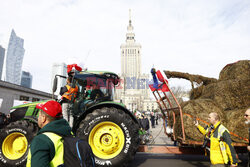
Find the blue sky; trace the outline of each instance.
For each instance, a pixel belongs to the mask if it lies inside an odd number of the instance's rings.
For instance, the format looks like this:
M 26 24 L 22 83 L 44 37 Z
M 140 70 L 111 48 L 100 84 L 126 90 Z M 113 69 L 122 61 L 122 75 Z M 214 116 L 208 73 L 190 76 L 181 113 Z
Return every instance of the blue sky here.
M 240 60 L 250 58 L 250 1 L 246 0 L 212 0 L 208 1 L 200 0 L 132 0 L 127 1 L 117 0 L 43 0 L 36 1 L 31 0 L 0 0 L 0 44 L 6 49 L 12 27 L 15 30 L 16 34 L 24 39 L 25 54 L 23 64 L 23 69 L 32 73 L 33 77 L 33 88 L 44 91 L 50 91 L 51 77 L 51 67 L 54 62 L 59 62 L 76 60 L 89 69 L 94 70 L 106 70 L 120 73 L 120 45 L 125 42 L 126 29 L 128 24 L 129 9 L 132 9 L 132 23 L 134 27 L 135 37 L 136 41 L 142 45 L 142 70 L 144 73 L 149 72 L 152 66 L 161 70 L 165 70 L 185 72 L 218 78 L 220 70 L 227 64 Z M 186 86 L 188 84 L 181 80 L 174 81 L 174 85 Z

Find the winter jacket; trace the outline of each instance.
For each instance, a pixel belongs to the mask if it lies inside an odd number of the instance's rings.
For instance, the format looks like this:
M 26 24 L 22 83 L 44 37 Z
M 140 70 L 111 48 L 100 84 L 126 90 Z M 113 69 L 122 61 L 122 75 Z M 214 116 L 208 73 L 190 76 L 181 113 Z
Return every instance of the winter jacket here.
M 55 133 L 62 136 L 67 136 L 71 135 L 71 129 L 68 123 L 65 119 L 61 119 L 50 122 L 41 129 L 40 130 L 37 135 L 32 141 L 30 147 L 30 151 L 31 157 L 27 159 L 27 167 L 50 167 L 50 163 L 54 157 L 55 155 L 55 150 L 58 148 L 55 148 L 53 143 L 47 135 L 43 134 L 45 132 L 50 132 Z
M 229 131 L 219 122 L 217 122 L 214 126 L 214 128 L 211 133 L 209 139 L 210 137 L 210 158 L 211 164 L 227 164 L 229 160 L 231 164 L 237 164 L 238 162 L 238 161 L 235 149 L 234 148 L 232 145 L 232 141 L 230 137 Z M 208 132 L 208 128 L 206 129 L 205 130 L 202 126 L 198 125 L 198 128 L 200 132 L 204 135 L 206 135 Z M 225 149 L 221 148 L 220 143 L 223 147 L 224 146 Z

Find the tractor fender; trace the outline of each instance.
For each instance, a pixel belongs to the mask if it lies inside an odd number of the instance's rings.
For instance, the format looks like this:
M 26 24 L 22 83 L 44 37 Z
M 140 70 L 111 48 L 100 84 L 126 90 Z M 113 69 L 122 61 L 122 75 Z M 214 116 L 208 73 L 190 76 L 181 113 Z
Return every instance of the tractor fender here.
M 121 105 L 117 103 L 110 102 L 106 102 L 104 103 L 100 103 L 90 107 L 77 118 L 75 118 L 75 121 L 72 129 L 74 133 L 75 131 L 76 133 L 77 128 L 78 128 L 81 121 L 82 120 L 87 116 L 87 114 L 91 113 L 92 112 L 96 109 L 102 108 L 105 107 L 112 107 L 117 108 L 123 111 L 129 115 L 133 120 L 135 123 L 139 124 L 138 120 L 136 118 L 128 109 Z
M 24 120 L 28 120 L 35 123 L 38 123 L 38 118 L 34 116 L 26 116 L 25 115 Z

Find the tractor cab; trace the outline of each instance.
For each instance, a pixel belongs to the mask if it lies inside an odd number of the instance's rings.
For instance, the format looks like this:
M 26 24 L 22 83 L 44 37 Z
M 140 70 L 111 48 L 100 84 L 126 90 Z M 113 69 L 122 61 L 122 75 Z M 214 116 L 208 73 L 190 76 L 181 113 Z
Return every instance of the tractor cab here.
M 93 72 L 87 71 L 83 71 L 85 72 L 76 73 L 74 77 L 74 82 L 72 83 L 78 86 L 78 94 L 74 101 L 74 112 L 77 113 L 86 111 L 87 109 L 95 104 L 106 101 L 113 101 L 114 99 L 115 88 L 119 83 L 119 78 L 116 74 L 108 72 L 101 72 L 91 71 Z
M 115 88 L 119 83 L 119 78 L 116 74 L 111 72 L 89 71 L 83 71 L 81 72 L 76 72 L 72 79 L 72 87 L 78 87 L 78 92 L 76 98 L 72 100 L 73 107 L 73 111 L 74 115 L 78 115 L 80 113 L 85 111 L 90 107 L 98 103 L 108 101 L 113 101 L 114 99 Z M 54 80 L 53 91 L 54 92 L 56 91 L 57 87 L 57 77 L 61 77 L 66 79 L 66 76 L 56 75 Z
M 116 74 L 108 72 L 99 72 L 93 71 L 95 72 L 87 71 L 83 71 L 85 72 L 76 73 L 74 77 L 79 89 L 79 94 L 81 95 L 85 94 L 85 99 L 88 99 L 94 101 L 113 101 L 115 89 L 115 87 L 119 82 L 119 78 Z

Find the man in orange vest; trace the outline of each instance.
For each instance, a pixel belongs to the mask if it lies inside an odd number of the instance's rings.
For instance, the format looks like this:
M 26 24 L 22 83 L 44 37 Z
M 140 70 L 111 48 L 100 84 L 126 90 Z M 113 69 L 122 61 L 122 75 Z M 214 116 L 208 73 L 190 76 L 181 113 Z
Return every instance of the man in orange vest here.
M 74 99 L 77 95 L 78 90 L 78 86 L 76 84 L 74 88 L 72 86 L 72 79 L 73 78 L 69 77 L 67 79 L 67 84 L 63 87 L 61 88 L 60 95 L 62 96 L 62 100 L 61 102 L 62 106 L 62 110 L 63 118 L 68 121 L 68 122 L 71 128 L 72 126 L 73 128 L 73 116 L 69 109 L 70 105 L 70 102 L 73 102 Z
M 73 65 L 67 65 L 67 74 L 68 72 L 67 84 L 63 87 L 61 88 L 60 93 L 62 99 L 60 103 L 62 104 L 62 110 L 63 118 L 67 120 L 71 128 L 73 127 L 73 117 L 72 112 L 70 112 L 69 108 L 71 103 L 73 102 L 77 95 L 78 90 L 78 86 L 76 84 L 73 88 L 72 86 L 72 82 L 75 72 L 75 70 L 80 71 L 83 69 L 76 64 L 71 64 Z

